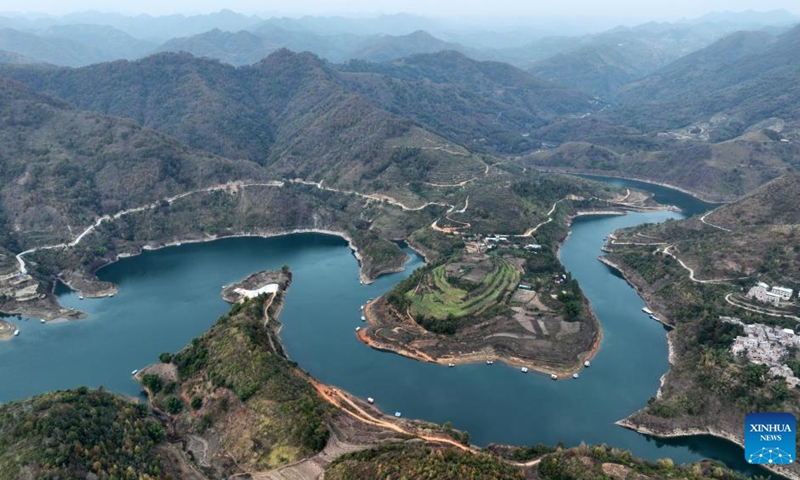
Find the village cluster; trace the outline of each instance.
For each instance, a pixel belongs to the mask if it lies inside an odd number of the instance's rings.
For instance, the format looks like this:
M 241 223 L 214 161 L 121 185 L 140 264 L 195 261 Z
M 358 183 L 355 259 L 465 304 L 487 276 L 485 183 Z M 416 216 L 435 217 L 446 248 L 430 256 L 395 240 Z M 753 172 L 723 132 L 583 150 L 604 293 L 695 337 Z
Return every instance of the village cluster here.
M 795 387 L 800 383 L 800 378 L 796 377 L 793 371 L 783 362 L 790 349 L 800 348 L 800 337 L 791 329 L 783 329 L 761 324 L 746 324 L 737 318 L 729 317 L 719 317 L 724 322 L 742 326 L 746 336 L 736 337 L 730 351 L 735 355 L 744 355 L 751 362 L 768 366 L 770 375 L 784 377 L 788 386 Z
M 469 253 L 485 253 L 500 248 L 523 249 L 529 252 L 535 252 L 539 251 L 544 247 L 540 244 L 534 243 L 530 243 L 523 245 L 511 242 L 509 238 L 518 236 L 500 235 L 489 235 L 485 237 L 479 234 L 470 236 L 464 238 L 466 245 L 466 251 Z
M 794 294 L 793 289 L 779 286 L 775 286 L 771 287 L 767 284 L 763 282 L 759 282 L 748 291 L 747 296 L 749 298 L 754 298 L 764 303 L 770 304 L 774 306 L 779 306 L 783 302 L 787 302 L 791 301 Z

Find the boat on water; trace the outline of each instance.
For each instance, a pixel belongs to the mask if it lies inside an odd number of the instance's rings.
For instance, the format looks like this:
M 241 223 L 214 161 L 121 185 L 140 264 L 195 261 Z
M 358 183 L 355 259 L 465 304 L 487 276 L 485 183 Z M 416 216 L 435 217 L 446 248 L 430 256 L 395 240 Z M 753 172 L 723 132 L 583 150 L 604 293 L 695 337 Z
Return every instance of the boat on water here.
M 362 315 L 361 317 L 361 321 L 363 322 L 366 321 L 366 317 Z
M 455 364 L 453 363 L 448 363 L 448 367 L 451 368 L 455 367 Z
M 370 404 L 374 404 L 374 399 L 372 397 L 368 397 L 367 400 L 368 403 Z
M 584 367 L 588 368 L 589 366 L 590 368 L 591 364 L 589 360 L 586 360 L 584 363 Z
M 400 417 L 402 416 L 401 412 L 397 411 L 398 412 L 395 412 L 394 416 L 399 418 Z
M 653 313 L 649 308 L 645 307 L 643 307 L 642 310 L 645 314 L 652 315 Z
M 528 373 L 528 371 L 529 371 L 527 367 L 521 367 L 521 372 L 524 373 Z
M 487 360 L 486 363 L 487 365 L 491 365 L 495 362 L 492 360 Z
M 355 330 L 356 332 L 360 331 L 361 327 L 356 327 Z
M 17 336 L 19 336 L 20 332 L 20 330 L 19 329 L 15 329 L 14 334 L 12 335 Z
M 553 380 L 557 380 L 558 378 L 559 377 L 555 374 L 551 374 L 550 377 Z
M 138 369 L 134 369 L 131 373 L 131 375 L 135 375 L 134 376 L 138 373 Z
M 364 305 L 361 305 L 360 308 L 362 310 L 364 310 Z
M 574 378 L 572 379 L 577 379 L 579 378 L 579 374 L 576 372 L 577 373 L 573 373 L 572 377 Z
M 84 298 L 85 297 L 81 294 L 79 294 L 79 300 L 83 300 Z
M 46 323 L 46 320 L 42 318 L 41 320 L 40 318 L 40 323 L 42 323 L 42 324 Z

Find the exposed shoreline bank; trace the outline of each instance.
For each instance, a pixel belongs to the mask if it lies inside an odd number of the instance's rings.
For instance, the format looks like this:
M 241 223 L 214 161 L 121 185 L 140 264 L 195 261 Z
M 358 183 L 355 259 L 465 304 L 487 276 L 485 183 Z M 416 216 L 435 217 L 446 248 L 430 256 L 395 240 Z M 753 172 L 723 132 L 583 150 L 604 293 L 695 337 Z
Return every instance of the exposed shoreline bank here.
M 231 238 L 272 238 L 307 233 L 335 236 L 341 238 L 347 242 L 349 248 L 359 264 L 359 279 L 361 283 L 367 285 L 373 283 L 377 277 L 385 274 L 401 272 L 405 270 L 405 264 L 412 258 L 406 254 L 398 266 L 380 269 L 374 277 L 370 277 L 365 273 L 366 269 L 363 256 L 348 233 L 343 231 L 315 228 L 298 228 L 285 231 L 276 232 L 244 233 L 220 236 L 216 235 L 188 235 L 184 238 L 177 239 L 167 242 L 148 242 L 141 246 L 134 252 L 122 252 L 96 270 L 96 272 L 123 259 L 138 256 L 145 252 L 161 250 L 165 248 L 187 244 L 211 242 Z M 81 282 L 68 276 L 63 276 L 58 278 L 63 284 L 80 295 L 84 298 L 104 298 L 113 296 L 118 293 L 119 289 L 116 285 L 105 286 L 96 290 L 87 287 L 97 284 L 97 279 L 85 279 Z M 75 285 L 84 281 L 87 285 Z
M 541 172 L 554 173 L 572 175 L 586 175 L 634 181 L 663 187 L 678 191 L 694 198 L 702 202 L 712 204 L 719 204 L 730 203 L 734 201 L 729 199 L 720 199 L 723 197 L 714 197 L 676 185 L 649 179 L 640 178 L 628 176 L 608 174 L 607 172 L 602 172 L 590 170 L 585 171 L 579 170 L 551 168 L 546 168 L 530 167 Z
M 629 417 L 618 421 L 614 424 L 638 433 L 658 438 L 676 438 L 707 435 L 722 439 L 733 443 L 744 449 L 744 439 L 725 431 L 716 429 L 712 427 L 695 428 L 677 428 L 666 430 L 657 430 L 638 423 L 633 420 Z M 780 466 L 771 466 L 765 464 L 760 466 L 780 476 L 793 480 L 800 480 L 800 474 Z

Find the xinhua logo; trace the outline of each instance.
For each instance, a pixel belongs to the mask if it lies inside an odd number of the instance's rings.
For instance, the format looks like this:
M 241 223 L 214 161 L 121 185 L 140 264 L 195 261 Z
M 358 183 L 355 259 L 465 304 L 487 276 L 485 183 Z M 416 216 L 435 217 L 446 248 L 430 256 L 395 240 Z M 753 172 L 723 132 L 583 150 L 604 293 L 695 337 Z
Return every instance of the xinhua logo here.
M 794 462 L 796 454 L 796 421 L 794 415 L 787 413 L 754 413 L 747 415 L 745 421 L 745 459 L 752 464 L 789 464 Z

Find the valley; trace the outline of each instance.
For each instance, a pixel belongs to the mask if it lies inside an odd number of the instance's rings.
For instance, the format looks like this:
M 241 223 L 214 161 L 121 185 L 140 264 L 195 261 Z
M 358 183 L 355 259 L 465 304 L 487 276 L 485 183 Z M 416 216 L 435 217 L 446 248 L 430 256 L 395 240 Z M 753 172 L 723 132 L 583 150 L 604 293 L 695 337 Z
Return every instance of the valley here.
M 800 135 L 795 86 L 800 16 L 785 11 L 720 13 L 661 23 L 588 28 L 518 18 L 526 27 L 410 15 L 270 17 L 232 13 L 137 17 L 93 12 L 41 16 L 0 14 L 0 378 L 0 478 L 256 478 L 260 479 L 431 478 L 535 479 L 648 478 L 732 479 L 765 474 L 800 479 L 796 464 L 761 467 L 744 461 L 742 420 L 749 412 L 800 412 L 798 224 Z

